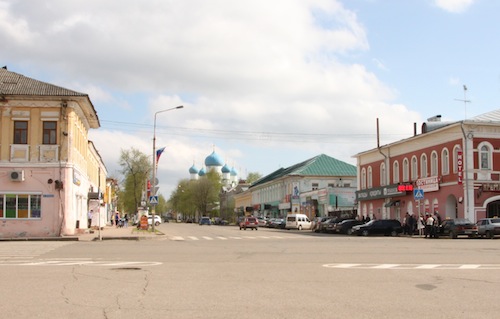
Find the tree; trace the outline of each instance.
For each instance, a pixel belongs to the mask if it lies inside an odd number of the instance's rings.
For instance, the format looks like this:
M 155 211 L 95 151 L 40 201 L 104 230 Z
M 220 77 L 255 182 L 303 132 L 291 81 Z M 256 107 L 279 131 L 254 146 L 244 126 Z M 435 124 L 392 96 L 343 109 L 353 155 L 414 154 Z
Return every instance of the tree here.
M 169 204 L 176 213 L 181 213 L 185 217 L 194 217 L 196 213 L 196 207 L 193 202 L 191 198 L 192 190 L 192 184 L 188 179 L 184 179 L 180 181 L 176 190 L 172 192 L 169 200 Z
M 121 150 L 119 164 L 121 167 L 121 172 L 124 177 L 124 186 L 120 193 L 119 200 L 125 212 L 135 213 L 140 204 L 143 199 L 144 191 L 146 187 L 146 182 L 150 174 L 152 165 L 149 162 L 148 156 L 133 147 L 129 150 Z
M 249 184 L 251 184 L 256 181 L 260 179 L 263 176 L 260 173 L 256 172 L 252 172 L 248 173 L 246 181 Z
M 222 186 L 219 174 L 213 171 L 209 171 L 206 175 L 198 180 L 192 182 L 191 188 L 192 192 L 191 194 L 191 198 L 197 210 L 202 216 L 206 216 L 215 206 L 218 206 L 219 197 L 219 193 Z

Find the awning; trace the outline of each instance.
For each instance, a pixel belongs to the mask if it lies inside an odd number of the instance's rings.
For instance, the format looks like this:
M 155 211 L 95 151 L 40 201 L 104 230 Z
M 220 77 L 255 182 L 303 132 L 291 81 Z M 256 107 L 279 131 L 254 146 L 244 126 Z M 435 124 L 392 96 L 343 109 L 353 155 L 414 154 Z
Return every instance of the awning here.
M 400 200 L 395 200 L 397 201 L 390 201 L 389 203 L 385 204 L 385 207 L 398 206 L 400 205 Z

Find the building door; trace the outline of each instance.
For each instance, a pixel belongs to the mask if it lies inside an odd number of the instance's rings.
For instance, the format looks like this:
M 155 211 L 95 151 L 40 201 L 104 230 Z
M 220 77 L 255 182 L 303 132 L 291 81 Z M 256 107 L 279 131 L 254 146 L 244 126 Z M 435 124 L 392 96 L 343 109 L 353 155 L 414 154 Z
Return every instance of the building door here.
M 500 200 L 497 200 L 487 204 L 487 217 L 490 218 L 496 217 L 500 216 Z
M 446 200 L 445 214 L 444 218 L 458 218 L 458 214 L 457 201 L 456 197 L 453 195 L 449 195 Z

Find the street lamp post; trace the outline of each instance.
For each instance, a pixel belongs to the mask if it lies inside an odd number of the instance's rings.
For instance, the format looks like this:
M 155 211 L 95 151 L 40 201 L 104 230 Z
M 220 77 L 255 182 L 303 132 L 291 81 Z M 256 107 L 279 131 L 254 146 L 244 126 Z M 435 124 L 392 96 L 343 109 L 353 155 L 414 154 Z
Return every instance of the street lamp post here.
M 152 161 L 153 163 L 152 167 L 151 196 L 156 196 L 156 171 L 157 167 L 156 152 L 156 122 L 157 114 L 177 109 L 181 109 L 184 107 L 181 105 L 176 107 L 163 110 L 155 112 L 154 117 L 153 143 L 153 157 Z M 157 205 L 151 205 L 152 207 L 152 229 L 154 235 L 155 233 L 155 206 Z

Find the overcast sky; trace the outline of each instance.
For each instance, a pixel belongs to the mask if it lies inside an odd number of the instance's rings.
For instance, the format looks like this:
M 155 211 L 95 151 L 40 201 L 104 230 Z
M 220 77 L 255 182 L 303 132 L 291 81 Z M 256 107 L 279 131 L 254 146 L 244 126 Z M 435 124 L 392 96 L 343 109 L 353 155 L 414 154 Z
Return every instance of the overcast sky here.
M 90 137 L 98 149 L 111 176 L 117 176 L 120 149 L 136 148 L 147 154 L 152 154 L 154 113 L 184 104 L 184 109 L 157 114 L 157 148 L 166 147 L 159 164 L 160 193 L 168 197 L 180 179 L 189 177 L 188 169 L 194 164 L 199 169 L 203 167 L 205 158 L 214 150 L 244 178 L 250 171 L 266 175 L 281 167 L 286 167 L 323 153 L 355 165 L 354 154 L 376 147 L 376 118 L 380 121 L 381 145 L 413 135 L 413 122 L 419 126 L 429 117 L 439 114 L 446 120 L 460 120 L 497 109 L 500 105 L 499 42 L 498 38 L 500 1 L 486 0 L 238 0 L 141 0 L 46 0 L 28 1 L 0 0 L 0 63 L 13 72 L 88 94 L 98 113 L 101 128 L 91 131 Z

